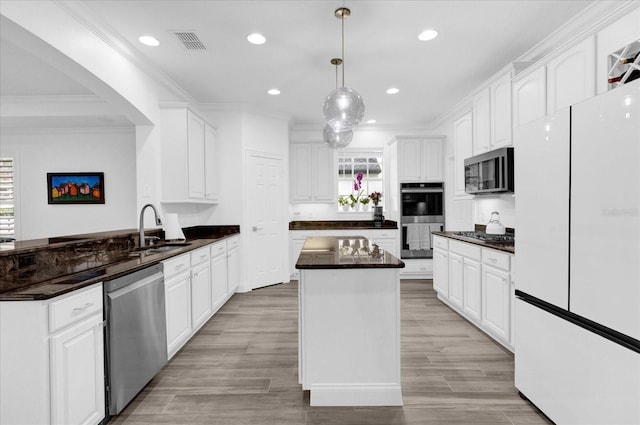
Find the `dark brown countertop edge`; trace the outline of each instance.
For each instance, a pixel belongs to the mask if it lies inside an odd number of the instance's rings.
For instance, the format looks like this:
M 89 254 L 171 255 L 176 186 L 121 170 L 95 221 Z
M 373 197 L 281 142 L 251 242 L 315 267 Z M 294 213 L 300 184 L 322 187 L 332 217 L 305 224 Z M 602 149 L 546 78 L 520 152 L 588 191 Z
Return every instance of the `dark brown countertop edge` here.
M 433 235 L 440 236 L 465 242 L 481 246 L 482 247 L 489 248 L 509 253 L 515 255 L 515 244 L 505 244 L 485 242 L 477 239 L 465 237 L 459 235 L 455 235 L 456 231 L 444 231 L 442 232 L 433 232 Z
M 328 269 L 363 269 L 386 268 L 404 268 L 406 264 L 399 259 L 399 262 L 394 264 L 388 264 L 384 263 L 380 264 L 376 263 L 364 263 L 356 264 L 358 263 L 348 264 L 334 264 L 328 265 L 324 264 L 310 265 L 300 265 L 296 264 L 295 269 L 313 269 L 317 270 Z
M 72 275 L 68 275 L 0 293 L 0 301 L 30 301 L 50 299 L 94 284 L 106 280 L 114 279 L 156 264 L 162 261 L 228 238 L 240 233 L 240 226 L 235 225 L 231 226 L 198 226 L 182 229 L 189 245 L 168 252 L 130 257 L 124 261 L 83 271 Z M 80 281 L 81 282 L 65 283 L 73 280 L 75 276 L 82 275 L 90 272 L 102 272 L 99 276 Z M 112 236 L 126 234 L 128 231 L 100 232 L 102 238 L 109 236 L 102 236 L 107 232 Z
M 361 269 L 384 268 L 405 268 L 405 263 L 390 253 L 383 251 L 382 262 L 367 262 L 369 261 L 346 263 L 335 262 L 328 264 L 315 264 L 303 261 L 306 255 L 305 248 L 310 241 L 319 240 L 323 246 L 327 246 L 327 241 L 332 245 L 338 246 L 341 241 L 351 240 L 352 237 L 345 238 L 337 236 L 316 236 L 307 238 L 295 266 L 296 269 L 313 269 L 317 270 L 326 269 Z M 365 238 L 360 236 L 355 238 L 367 241 L 367 246 L 376 244 Z M 370 258 L 372 253 L 362 254 L 360 258 Z M 338 254 L 335 250 L 331 251 L 334 255 L 334 259 Z
M 397 221 L 385 220 L 381 226 L 375 226 L 375 222 L 372 220 L 313 220 L 311 221 L 293 221 L 289 222 L 289 230 L 322 230 L 367 229 L 398 229 Z

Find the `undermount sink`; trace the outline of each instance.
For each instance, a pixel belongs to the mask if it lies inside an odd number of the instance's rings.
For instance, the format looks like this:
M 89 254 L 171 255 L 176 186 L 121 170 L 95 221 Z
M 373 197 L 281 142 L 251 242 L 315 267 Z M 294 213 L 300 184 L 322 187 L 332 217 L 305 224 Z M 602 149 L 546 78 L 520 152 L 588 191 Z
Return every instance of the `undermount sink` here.
M 174 250 L 183 248 L 190 245 L 190 243 L 167 243 L 169 244 L 153 247 L 154 246 L 140 248 L 138 247 L 129 254 L 133 256 L 138 256 L 148 254 L 155 254 L 167 252 Z

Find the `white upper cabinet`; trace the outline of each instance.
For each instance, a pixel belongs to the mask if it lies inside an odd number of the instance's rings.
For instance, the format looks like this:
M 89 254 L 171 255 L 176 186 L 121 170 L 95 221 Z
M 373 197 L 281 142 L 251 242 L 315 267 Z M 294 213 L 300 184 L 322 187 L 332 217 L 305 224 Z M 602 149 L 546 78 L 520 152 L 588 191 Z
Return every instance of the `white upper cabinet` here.
M 162 202 L 191 203 L 214 203 L 217 199 L 218 169 L 216 162 L 217 139 L 213 128 L 202 119 L 185 107 L 162 109 L 161 136 L 161 152 Z
M 596 69 L 595 52 L 595 37 L 591 36 L 561 54 L 547 64 L 547 115 L 591 97 L 595 96 L 595 73 Z
M 333 151 L 323 143 L 296 143 L 291 145 L 291 202 L 298 203 L 306 202 L 315 203 L 331 203 L 336 201 L 334 194 L 335 184 L 337 175 L 336 171 Z
M 443 181 L 443 160 L 442 147 L 443 143 L 442 138 L 427 138 L 415 137 L 405 138 L 397 138 L 398 148 L 398 175 L 400 182 L 414 182 L 437 181 Z
M 472 156 L 472 142 L 473 138 L 472 119 L 472 113 L 470 112 L 457 119 L 454 123 L 454 143 L 455 155 L 454 164 L 455 196 L 463 196 L 467 195 L 465 191 L 464 158 L 465 159 Z
M 205 167 L 204 198 L 209 201 L 218 202 L 219 184 L 219 179 L 218 172 L 219 168 L 218 159 L 218 141 L 216 132 L 214 128 L 205 123 L 204 148 Z
M 542 66 L 534 71 L 526 74 L 525 76 L 514 81 L 512 86 L 513 106 L 513 127 L 516 128 L 524 124 L 546 115 L 546 67 Z
M 512 142 L 511 135 L 511 85 L 512 67 L 508 67 L 506 71 L 502 72 L 484 88 L 473 97 L 473 154 L 475 155 L 501 147 L 510 146 Z
M 511 86 L 512 72 L 508 71 L 498 79 L 491 84 L 489 88 L 490 92 L 491 114 L 491 149 L 508 146 L 512 145 L 512 126 L 511 117 L 512 119 Z
M 204 194 L 205 184 L 204 180 L 205 174 L 205 165 L 203 160 L 204 156 L 204 142 L 205 132 L 204 121 L 190 111 L 187 111 L 188 122 L 187 129 L 188 134 L 187 138 L 188 170 L 188 194 L 189 198 L 200 199 L 204 199 Z
M 485 88 L 474 97 L 473 104 L 473 155 L 489 151 L 491 148 L 491 113 L 490 90 L 489 88 Z

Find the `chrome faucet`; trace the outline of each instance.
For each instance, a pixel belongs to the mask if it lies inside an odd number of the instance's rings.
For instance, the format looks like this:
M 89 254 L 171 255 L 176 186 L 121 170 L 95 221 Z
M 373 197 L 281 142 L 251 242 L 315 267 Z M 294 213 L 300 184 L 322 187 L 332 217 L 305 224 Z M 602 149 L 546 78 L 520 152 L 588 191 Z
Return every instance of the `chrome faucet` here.
M 139 244 L 140 248 L 145 247 L 144 224 L 144 212 L 147 207 L 151 207 L 154 213 L 156 225 L 162 225 L 162 222 L 159 216 L 158 212 L 156 208 L 153 204 L 147 204 L 142 207 L 140 214 L 139 225 Z

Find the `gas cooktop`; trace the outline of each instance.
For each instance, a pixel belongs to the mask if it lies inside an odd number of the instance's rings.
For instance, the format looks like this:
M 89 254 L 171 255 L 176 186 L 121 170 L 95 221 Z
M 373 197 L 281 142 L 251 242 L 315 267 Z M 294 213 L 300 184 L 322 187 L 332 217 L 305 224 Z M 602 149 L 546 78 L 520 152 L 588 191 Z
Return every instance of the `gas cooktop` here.
M 480 240 L 486 242 L 494 243 L 515 244 L 515 235 L 511 234 L 500 235 L 488 234 L 484 232 L 470 231 L 460 231 L 453 234 L 459 236 Z

